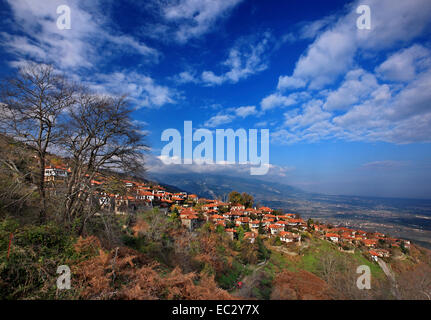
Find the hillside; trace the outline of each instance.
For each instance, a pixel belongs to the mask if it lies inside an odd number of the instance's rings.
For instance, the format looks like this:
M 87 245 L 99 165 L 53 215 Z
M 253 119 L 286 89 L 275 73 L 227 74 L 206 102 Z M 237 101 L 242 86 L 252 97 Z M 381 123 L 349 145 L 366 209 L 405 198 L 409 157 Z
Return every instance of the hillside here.
M 47 179 L 47 219 L 44 223 L 38 219 L 40 208 L 39 195 L 31 178 L 38 166 L 30 148 L 3 137 L 2 144 L 0 179 L 2 183 L 0 191 L 0 298 L 6 299 L 263 299 L 425 299 L 431 287 L 431 255 L 429 251 L 407 241 L 382 234 L 326 225 L 316 221 L 304 221 L 299 214 L 287 214 L 263 206 L 245 207 L 253 203 L 253 198 L 245 194 L 231 195 L 240 202 L 221 202 L 211 198 L 205 199 L 169 186 L 164 187 L 154 182 L 115 174 L 108 171 L 97 173 L 91 181 L 91 201 L 86 202 L 84 209 L 86 219 L 83 225 L 79 218 L 72 224 L 62 219 L 64 185 L 68 179 L 67 168 L 62 169 L 68 160 L 49 154 L 49 171 L 56 162 L 56 170 L 66 174 Z M 369 266 L 372 275 L 371 290 L 360 290 L 356 287 L 357 267 L 362 265 Z M 58 290 L 58 266 L 67 266 L 71 271 L 71 287 L 67 290 Z M 374 259 L 379 255 L 395 274 L 396 283 L 386 276 Z M 246 190 L 268 187 L 263 184 L 253 185 L 239 179 L 233 182 L 235 187 L 244 186 Z M 218 178 L 209 177 L 207 182 L 216 183 Z M 270 193 L 276 191 L 273 187 L 264 191 Z M 287 188 L 294 194 L 301 191 Z M 218 181 L 223 188 L 229 187 Z

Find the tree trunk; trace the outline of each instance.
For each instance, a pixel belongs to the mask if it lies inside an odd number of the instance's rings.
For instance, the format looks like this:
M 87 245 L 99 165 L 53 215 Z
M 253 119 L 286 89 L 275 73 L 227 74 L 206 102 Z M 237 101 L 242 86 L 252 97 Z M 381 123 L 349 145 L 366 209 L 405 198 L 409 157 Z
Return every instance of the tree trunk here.
M 46 222 L 46 201 L 45 180 L 45 163 L 46 163 L 44 155 L 40 155 L 40 168 L 38 186 L 40 201 L 39 222 L 42 224 Z

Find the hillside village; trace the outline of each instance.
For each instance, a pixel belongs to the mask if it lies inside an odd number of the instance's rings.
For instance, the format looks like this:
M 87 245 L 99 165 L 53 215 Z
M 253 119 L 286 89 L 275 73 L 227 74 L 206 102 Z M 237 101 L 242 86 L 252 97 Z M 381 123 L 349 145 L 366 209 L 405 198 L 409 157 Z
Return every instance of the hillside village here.
M 183 192 L 173 193 L 158 184 L 121 179 L 124 189 L 124 194 L 107 193 L 103 188 L 108 179 L 101 174 L 90 182 L 93 189 L 93 196 L 90 201 L 97 201 L 101 210 L 105 210 L 122 215 L 132 214 L 138 211 L 144 211 L 159 207 L 161 214 L 176 213 L 184 227 L 191 231 L 195 230 L 208 222 L 215 228 L 223 229 L 232 240 L 242 237 L 252 244 L 258 236 L 288 246 L 300 246 L 303 235 L 309 233 L 318 238 L 338 245 L 340 251 L 349 252 L 358 247 L 371 260 L 376 261 L 380 258 L 387 258 L 391 257 L 393 249 L 397 248 L 405 252 L 410 249 L 411 244 L 409 240 L 397 239 L 379 232 L 368 232 L 345 227 L 339 227 L 321 223 L 311 220 L 305 221 L 296 213 L 286 213 L 263 206 L 259 207 L 246 207 L 239 203 L 223 202 L 219 200 L 200 198 L 196 195 Z M 71 170 L 63 165 L 51 165 L 45 167 L 45 178 L 47 183 L 51 183 L 51 191 L 61 187 Z

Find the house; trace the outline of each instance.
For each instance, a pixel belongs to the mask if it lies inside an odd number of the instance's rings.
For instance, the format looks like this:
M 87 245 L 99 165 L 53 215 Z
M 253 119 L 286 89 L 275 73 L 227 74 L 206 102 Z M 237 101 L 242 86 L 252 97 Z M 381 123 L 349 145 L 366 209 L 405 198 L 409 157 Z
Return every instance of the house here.
M 377 246 L 378 240 L 374 239 L 362 239 L 361 241 L 363 244 L 364 245 L 368 247 L 372 247 L 373 248 Z
M 349 232 L 345 232 L 341 234 L 341 239 L 342 241 L 352 243 L 355 239 L 355 237 Z
M 274 210 L 268 207 L 260 207 L 259 210 L 260 210 L 264 213 L 272 213 L 273 211 Z
M 202 208 L 205 211 L 214 210 L 218 211 L 219 209 L 218 205 L 214 203 L 210 203 L 210 204 L 203 205 Z
M 249 224 L 249 222 L 252 220 L 248 217 L 241 217 L 237 219 L 236 218 L 235 223 L 237 226 Z
M 136 198 L 142 200 L 148 200 L 153 201 L 155 197 L 153 193 L 148 191 L 142 190 L 138 191 L 137 192 Z
M 225 212 L 227 213 L 223 213 L 223 217 L 228 220 L 232 220 L 234 218 L 234 214 L 230 212 Z
M 277 217 L 280 219 L 286 220 L 293 219 L 297 216 L 294 214 L 284 214 L 286 215 L 281 215 Z
M 294 241 L 299 241 L 301 240 L 301 236 L 297 234 L 292 233 L 290 232 L 282 231 L 279 233 L 280 241 L 287 243 L 296 242 Z
M 237 219 L 241 217 L 244 217 L 245 215 L 244 211 L 240 210 L 234 210 L 236 211 L 231 211 L 232 217 L 235 219 Z
M 265 214 L 264 217 L 266 219 L 277 219 L 277 216 L 270 214 Z
M 213 222 L 224 221 L 224 217 L 217 214 L 213 214 L 215 215 L 212 215 L 209 219 L 213 221 Z
M 265 219 L 263 220 L 262 221 L 262 225 L 264 226 L 268 226 L 274 222 L 274 219 Z
M 248 240 L 250 243 L 254 243 L 254 242 L 256 238 L 256 234 L 252 232 L 245 232 L 244 236 L 244 240 Z
M 172 199 L 173 202 L 175 202 L 175 204 L 179 205 L 184 203 L 185 199 L 181 198 L 183 197 L 173 196 Z
M 276 224 L 272 224 L 268 226 L 268 228 L 270 231 L 271 235 L 276 235 L 282 231 L 283 231 L 284 227 Z
M 67 168 L 59 166 L 46 166 L 45 169 L 44 173 L 44 177 L 45 181 L 49 181 L 64 180 L 66 179 L 68 175 L 68 171 Z
M 339 240 L 339 235 L 335 233 L 328 233 L 324 236 L 327 238 L 331 241 L 334 242 L 338 242 Z
M 249 228 L 253 230 L 253 229 L 257 230 L 259 228 L 260 222 L 259 220 L 253 220 L 249 222 Z
M 245 206 L 241 204 L 235 204 L 231 206 L 231 211 L 239 211 L 239 210 L 243 211 L 245 210 Z
M 389 258 L 390 256 L 390 252 L 388 250 L 382 249 L 370 249 L 369 252 L 373 260 L 376 261 L 378 257 L 385 258 Z
M 288 225 L 291 226 L 297 226 L 304 222 L 302 219 L 291 219 L 289 220 L 288 221 Z
M 288 226 L 288 222 L 286 221 L 277 221 L 275 224 L 282 226 L 283 226 L 283 228 L 287 226 Z
M 225 229 L 225 231 L 232 241 L 233 240 L 236 238 L 236 230 L 234 229 Z
M 188 213 L 184 214 L 181 214 L 180 217 L 182 225 L 186 227 L 189 231 L 192 231 L 197 228 L 199 224 L 199 220 L 197 215 Z
M 188 200 L 190 200 L 194 202 L 198 202 L 198 196 L 194 194 L 191 194 L 187 196 Z

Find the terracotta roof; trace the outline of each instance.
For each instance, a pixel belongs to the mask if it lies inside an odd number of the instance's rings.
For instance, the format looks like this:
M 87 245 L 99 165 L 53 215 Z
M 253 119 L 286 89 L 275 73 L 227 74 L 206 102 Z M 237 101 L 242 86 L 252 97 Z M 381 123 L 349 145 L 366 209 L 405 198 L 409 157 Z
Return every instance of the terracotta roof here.
M 339 235 L 335 233 L 327 233 L 325 236 L 329 238 L 330 237 L 334 237 L 339 238 Z

